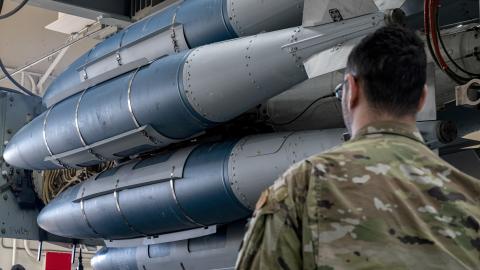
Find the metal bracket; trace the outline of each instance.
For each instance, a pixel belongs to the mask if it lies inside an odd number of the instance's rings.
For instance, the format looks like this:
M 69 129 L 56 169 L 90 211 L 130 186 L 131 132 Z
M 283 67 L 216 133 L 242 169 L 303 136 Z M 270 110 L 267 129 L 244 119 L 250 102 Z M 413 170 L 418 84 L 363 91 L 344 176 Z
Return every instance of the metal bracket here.
M 120 52 L 118 52 L 114 55 L 116 55 L 116 60 L 119 66 L 123 65 L 122 64 L 122 58 Z
M 480 79 L 474 79 L 464 85 L 458 86 L 457 86 L 455 90 L 456 92 L 456 105 L 459 106 L 466 105 L 475 106 L 480 105 L 480 97 L 476 100 L 471 100 L 469 96 L 468 95 L 468 91 L 474 84 L 479 85 L 480 85 Z
M 62 153 L 57 154 L 47 157 L 44 161 L 56 162 L 60 162 L 64 165 L 67 165 L 73 167 L 83 167 L 86 162 L 94 161 L 99 162 L 107 160 L 116 160 L 128 156 L 128 151 L 140 146 L 150 146 L 152 149 L 160 147 L 173 143 L 178 141 L 166 137 L 159 133 L 153 128 L 153 127 L 146 125 L 119 135 L 86 146 Z
M 142 238 L 123 240 L 111 240 L 105 241 L 106 246 L 112 248 L 120 248 L 135 247 L 143 245 L 150 245 L 166 243 L 174 242 L 191 239 L 198 238 L 209 235 L 216 234 L 218 229 L 216 224 L 212 226 L 200 228 L 184 231 L 167 234 L 164 234 L 157 236 Z
M 162 162 L 146 166 L 143 167 L 142 160 L 137 160 L 129 163 L 122 168 L 125 172 L 116 171 L 112 174 L 110 170 L 104 173 L 108 176 L 101 174 L 97 175 L 95 179 L 91 179 L 83 183 L 85 191 L 77 196 L 73 202 L 77 204 L 81 200 L 85 200 L 117 192 L 118 193 L 124 190 L 137 188 L 150 185 L 176 180 L 183 178 L 184 169 L 187 159 L 192 151 L 195 149 L 195 146 L 179 150 L 170 155 L 168 159 Z M 125 171 L 131 172 L 126 174 Z
M 48 102 L 46 105 L 48 108 L 65 99 L 78 93 L 110 79 L 114 78 L 122 74 L 126 73 L 144 66 L 149 64 L 149 59 L 143 58 L 136 61 L 126 64 L 120 66 L 112 70 L 106 72 L 102 74 L 89 79 L 87 74 L 86 69 L 82 69 L 85 81 L 71 88 L 64 91 L 53 98 L 48 100 Z

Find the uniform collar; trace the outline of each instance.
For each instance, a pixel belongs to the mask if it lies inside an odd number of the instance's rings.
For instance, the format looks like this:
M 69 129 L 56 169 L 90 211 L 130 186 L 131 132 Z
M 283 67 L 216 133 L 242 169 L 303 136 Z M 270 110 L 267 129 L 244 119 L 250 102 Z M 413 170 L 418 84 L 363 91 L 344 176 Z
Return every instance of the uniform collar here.
M 424 140 L 421 134 L 418 129 L 414 126 L 409 125 L 397 122 L 393 122 L 389 121 L 390 122 L 377 122 L 369 124 L 358 131 L 356 135 L 351 141 L 356 141 L 362 139 L 370 137 L 372 135 L 386 134 L 391 135 L 395 135 L 409 138 L 416 141 L 425 144 Z

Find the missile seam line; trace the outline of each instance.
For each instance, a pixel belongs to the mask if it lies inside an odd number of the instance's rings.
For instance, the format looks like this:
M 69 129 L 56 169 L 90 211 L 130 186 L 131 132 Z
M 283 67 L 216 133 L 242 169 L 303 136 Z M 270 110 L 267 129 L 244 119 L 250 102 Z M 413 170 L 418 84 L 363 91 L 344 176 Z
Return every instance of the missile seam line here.
M 76 104 L 75 113 L 75 126 L 76 130 L 81 142 L 84 147 L 88 147 L 88 146 L 81 132 L 79 125 L 78 117 L 79 113 L 79 108 L 82 100 L 85 94 L 88 90 L 89 89 L 85 89 L 82 93 L 78 100 Z M 89 153 L 95 158 L 96 158 L 101 161 L 105 161 L 106 159 L 101 155 L 93 151 L 93 149 L 89 149 L 88 152 Z
M 177 71 L 176 79 L 177 83 L 177 90 L 183 107 L 189 115 L 194 122 L 203 127 L 208 127 L 213 125 L 220 124 L 219 123 L 212 121 L 202 116 L 201 113 L 196 110 L 194 104 L 190 100 L 188 96 L 185 92 L 191 89 L 185 86 L 185 74 L 188 74 L 189 68 L 188 62 L 192 61 L 191 58 L 193 58 L 194 52 L 198 52 L 200 48 L 196 48 L 198 49 L 193 49 L 187 52 L 183 58 L 183 62 L 178 66 Z
M 86 214 L 84 202 L 83 196 L 85 192 L 85 188 L 83 188 L 82 195 L 82 200 L 80 202 L 80 206 L 82 214 L 83 217 L 87 225 L 92 231 L 92 232 L 98 236 L 102 237 L 94 228 L 89 221 L 87 216 Z
M 183 2 L 176 7 L 175 12 L 172 18 L 171 29 L 171 36 L 173 48 L 175 53 L 179 53 L 180 51 L 178 44 L 178 40 L 176 38 L 175 25 L 177 14 Z M 187 46 L 188 48 L 188 45 Z
M 47 112 L 44 119 L 43 124 L 43 128 L 42 132 L 43 136 L 43 140 L 47 150 L 50 155 L 50 157 L 52 157 L 54 156 L 52 151 L 48 143 L 46 133 L 46 127 L 48 119 L 48 117 L 52 110 L 55 106 L 52 106 Z M 52 159 L 55 160 L 54 163 L 58 163 L 56 164 L 64 168 L 67 168 L 67 166 L 57 159 Z
M 83 146 L 86 147 L 87 145 L 82 134 L 80 130 L 78 118 L 78 116 L 80 104 L 84 96 L 84 95 L 87 91 L 87 89 L 85 89 L 82 93 L 77 102 L 75 112 L 75 125 L 77 133 Z
M 132 77 L 129 82 L 127 93 L 128 97 L 127 99 L 128 109 L 131 117 L 133 121 L 136 128 L 140 128 L 142 126 L 140 126 L 136 116 L 135 115 L 133 111 L 133 105 L 132 107 L 131 97 L 132 85 L 135 78 L 140 69 L 141 68 L 137 68 L 133 74 L 132 73 Z
M 203 227 L 207 227 L 207 225 L 202 224 L 198 222 L 197 222 L 187 214 L 185 210 L 180 204 L 176 195 L 175 189 L 175 185 L 174 174 L 175 167 L 172 167 L 171 177 L 170 182 L 170 186 L 172 194 L 174 200 L 176 205 L 177 205 L 184 216 L 188 221 L 199 226 Z
M 236 28 L 232 25 L 233 21 L 233 18 L 236 17 L 235 11 L 236 10 L 232 9 L 232 17 L 231 15 L 232 20 L 229 19 L 231 14 L 228 12 L 230 11 L 229 6 L 230 1 L 226 0 L 227 1 L 222 1 L 221 14 L 222 20 L 224 25 L 227 30 L 228 33 L 235 37 L 240 37 L 239 33 L 234 29 Z
M 147 234 L 143 233 L 138 230 L 132 225 L 131 225 L 121 209 L 119 199 L 119 193 L 117 187 L 118 189 L 118 182 L 115 187 L 114 195 L 116 206 L 116 208 L 118 212 L 122 218 L 125 224 L 132 232 L 142 235 L 146 237 L 148 236 Z

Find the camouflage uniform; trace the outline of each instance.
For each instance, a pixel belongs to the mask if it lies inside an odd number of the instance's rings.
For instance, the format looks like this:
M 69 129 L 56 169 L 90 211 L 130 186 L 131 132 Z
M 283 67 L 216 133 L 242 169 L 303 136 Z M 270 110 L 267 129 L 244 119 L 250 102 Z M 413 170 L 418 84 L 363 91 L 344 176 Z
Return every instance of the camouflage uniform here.
M 419 132 L 414 128 L 396 123 L 376 123 L 362 129 L 355 138 L 341 146 L 328 152 L 305 160 L 287 172 L 262 194 L 258 203 L 237 262 L 237 269 L 320 269 L 324 270 L 357 269 L 480 269 L 480 181 L 468 176 L 443 161 L 425 146 Z

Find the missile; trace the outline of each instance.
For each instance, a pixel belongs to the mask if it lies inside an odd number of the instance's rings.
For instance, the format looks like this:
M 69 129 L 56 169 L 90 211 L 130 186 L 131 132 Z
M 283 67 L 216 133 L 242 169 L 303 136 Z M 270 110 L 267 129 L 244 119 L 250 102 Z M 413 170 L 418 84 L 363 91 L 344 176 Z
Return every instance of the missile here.
M 301 25 L 302 20 L 303 0 L 187 0 L 173 5 L 150 16 L 132 25 L 97 45 L 78 59 L 50 85 L 43 97 L 43 102 L 46 107 L 50 107 L 71 95 L 79 91 L 137 68 L 159 58 L 204 45 L 249 35 L 257 34 L 263 31 L 273 31 Z
M 160 59 L 148 65 L 97 85 L 76 94 L 53 106 L 18 132 L 8 144 L 4 153 L 5 160 L 13 166 L 28 169 L 53 169 L 87 167 L 109 160 L 118 160 L 192 138 L 212 127 L 231 120 L 266 100 L 283 92 L 307 78 L 301 61 L 316 53 L 353 38 L 357 38 L 377 29 L 385 24 L 385 13 L 379 12 L 343 21 L 310 28 L 297 27 L 204 46 Z
M 179 241 L 153 244 L 134 247 L 104 247 L 92 258 L 91 263 L 92 267 L 96 270 L 115 270 L 119 269 L 128 270 L 187 269 L 201 269 L 205 270 L 222 269 L 233 269 L 235 264 L 236 259 L 245 230 L 246 221 L 242 220 L 225 226 L 220 226 L 214 234 Z
M 318 131 L 295 132 L 249 136 L 239 140 L 203 144 L 157 155 L 149 159 L 133 161 L 102 173 L 95 177 L 73 187 L 62 193 L 42 210 L 38 218 L 38 223 L 41 228 L 55 235 L 76 239 L 84 239 L 99 238 L 112 240 L 153 236 L 196 228 L 219 224 L 224 224 L 248 217 L 251 213 L 261 192 L 265 189 L 290 166 L 312 155 L 336 146 L 342 142 L 343 129 Z

